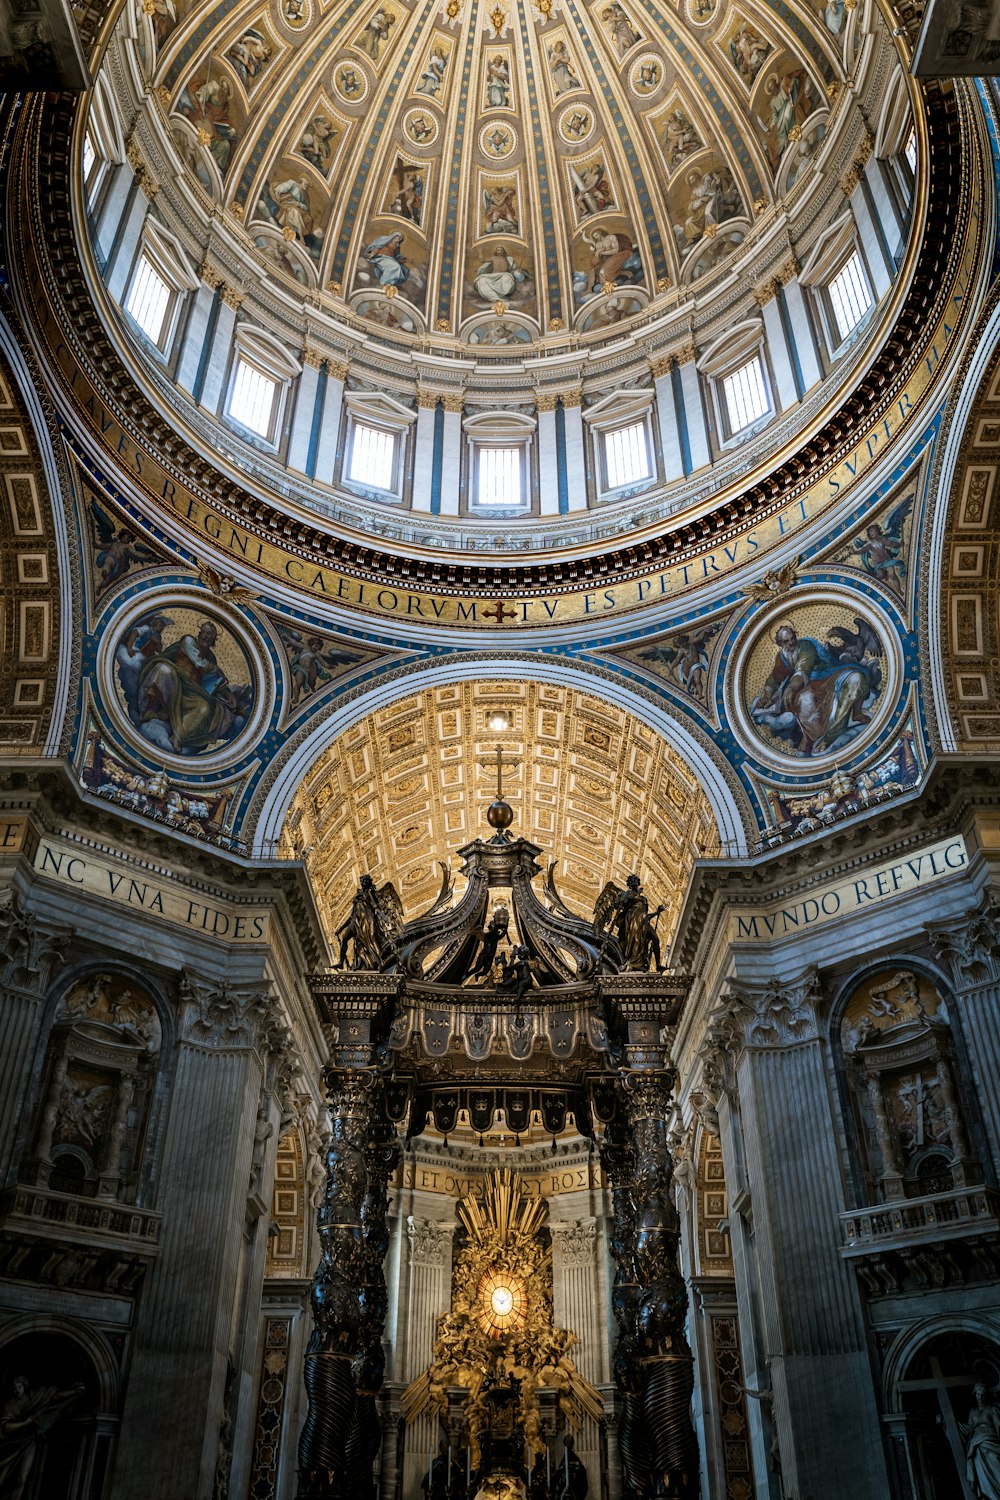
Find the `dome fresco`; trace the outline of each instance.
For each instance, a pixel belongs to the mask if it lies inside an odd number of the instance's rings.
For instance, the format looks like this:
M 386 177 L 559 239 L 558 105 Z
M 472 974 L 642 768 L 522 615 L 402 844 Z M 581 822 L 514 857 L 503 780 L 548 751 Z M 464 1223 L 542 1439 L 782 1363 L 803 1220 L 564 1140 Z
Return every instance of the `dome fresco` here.
M 720 5 L 714 0 L 685 0 L 680 6 L 648 0 L 562 0 L 561 4 L 470 0 L 407 5 L 398 0 L 322 5 L 316 0 L 205 6 L 186 0 L 144 0 L 144 68 L 168 110 L 174 145 L 203 191 L 235 218 L 262 258 L 301 287 L 343 299 L 368 326 L 385 332 L 453 334 L 482 350 L 522 346 L 567 328 L 608 337 L 656 298 L 697 278 L 730 256 L 818 149 L 844 69 L 850 0 L 823 5 Z

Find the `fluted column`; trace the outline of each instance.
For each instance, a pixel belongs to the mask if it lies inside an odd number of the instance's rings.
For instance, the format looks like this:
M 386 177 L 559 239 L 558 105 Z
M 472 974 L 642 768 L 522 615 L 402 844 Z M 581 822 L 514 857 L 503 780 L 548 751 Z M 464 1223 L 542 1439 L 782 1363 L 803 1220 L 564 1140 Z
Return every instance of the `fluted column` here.
M 33 915 L 23 910 L 11 888 L 0 893 L 0 1185 L 6 1183 L 10 1171 L 19 1122 L 35 1062 L 44 1010 L 44 1001 L 51 978 L 59 966 L 65 935 L 46 931 L 37 924 Z
M 405 1254 L 407 1273 L 404 1380 L 408 1383 L 431 1363 L 438 1318 L 451 1307 L 451 1284 L 453 1225 L 434 1219 L 410 1214 L 407 1218 Z M 418 1494 L 421 1477 L 426 1474 L 432 1457 L 437 1453 L 440 1436 L 438 1416 L 422 1415 L 407 1429 L 403 1476 L 403 1495 Z
M 835 1111 L 817 1017 L 818 986 L 811 971 L 794 983 L 740 984 L 733 981 L 712 1025 L 714 1045 L 730 1054 L 739 1112 L 719 1110 L 728 1169 L 731 1160 L 736 1176 L 738 1148 L 724 1136 L 740 1128 L 745 1179 L 752 1207 L 762 1337 L 770 1376 L 770 1389 L 763 1393 L 773 1410 L 785 1493 L 829 1500 L 851 1493 L 877 1497 L 888 1493 L 860 1300 L 855 1279 L 839 1254 L 839 1213 L 845 1207 Z
M 262 985 L 231 989 L 187 978 L 183 981 L 178 1053 L 159 1180 L 161 1184 L 157 1207 L 164 1217 L 160 1254 L 145 1283 L 135 1333 L 136 1352 L 130 1375 L 114 1489 L 116 1500 L 177 1500 L 178 1495 L 210 1496 L 233 1412 L 227 1405 L 227 1367 L 233 1355 L 242 1282 L 247 1201 L 264 1064 L 262 1033 L 269 1013 Z
M 996 1082 L 1000 1074 L 1000 902 L 991 890 L 967 917 L 954 922 L 928 925 L 927 932 L 938 958 L 951 977 L 954 987 L 950 1010 L 953 1027 L 961 1033 L 969 1061 L 995 1171 L 1000 1173 L 1000 1102 Z
M 607 1345 L 598 1263 L 597 1219 L 589 1215 L 571 1223 L 551 1223 L 553 1279 L 553 1321 L 556 1326 L 570 1330 L 577 1340 L 573 1347 L 573 1359 L 580 1373 L 597 1387 L 608 1379 L 604 1356 Z M 577 1455 L 588 1469 L 592 1493 L 600 1493 L 600 1444 L 598 1423 L 587 1415 L 577 1439 Z

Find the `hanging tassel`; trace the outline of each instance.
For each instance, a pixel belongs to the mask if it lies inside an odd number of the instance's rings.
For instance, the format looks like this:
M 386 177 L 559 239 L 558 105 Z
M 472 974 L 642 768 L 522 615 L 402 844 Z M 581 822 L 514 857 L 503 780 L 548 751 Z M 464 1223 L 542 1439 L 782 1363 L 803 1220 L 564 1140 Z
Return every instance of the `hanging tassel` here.
M 479 1138 L 479 1146 L 481 1149 L 484 1145 L 484 1138 L 482 1133 L 480 1133 Z
M 447 1134 L 445 1134 L 443 1138 L 443 1149 L 448 1150 L 449 1148 L 449 1143 Z
M 551 1154 L 556 1154 L 557 1150 L 557 1142 L 555 1136 L 553 1136 L 552 1141 L 551 1150 Z
M 515 1144 L 517 1148 L 520 1148 L 521 1144 L 520 1138 L 519 1134 L 515 1134 Z

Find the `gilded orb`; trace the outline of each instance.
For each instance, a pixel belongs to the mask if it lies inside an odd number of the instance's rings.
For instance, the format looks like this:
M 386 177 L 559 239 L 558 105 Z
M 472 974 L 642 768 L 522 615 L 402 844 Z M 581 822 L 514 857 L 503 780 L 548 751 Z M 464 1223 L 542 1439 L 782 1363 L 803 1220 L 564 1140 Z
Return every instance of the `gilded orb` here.
M 509 803 L 502 799 L 498 799 L 491 803 L 487 811 L 487 820 L 490 826 L 500 831 L 508 829 L 512 824 L 514 817 L 514 812 Z

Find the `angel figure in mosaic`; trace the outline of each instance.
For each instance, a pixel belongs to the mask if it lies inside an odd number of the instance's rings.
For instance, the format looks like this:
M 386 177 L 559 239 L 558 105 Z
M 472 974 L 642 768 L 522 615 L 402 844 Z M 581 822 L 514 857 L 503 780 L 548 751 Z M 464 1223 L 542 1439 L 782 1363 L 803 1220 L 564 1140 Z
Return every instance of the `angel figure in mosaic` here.
M 126 525 L 118 525 L 93 497 L 89 505 L 95 533 L 95 561 L 101 572 L 102 587 L 108 587 L 126 575 L 134 564 L 140 566 L 156 562 L 156 554 L 143 542 L 137 539 L 135 531 Z
M 906 565 L 903 550 L 902 528 L 913 506 L 914 496 L 910 495 L 893 508 L 883 525 L 878 522 L 869 523 L 863 534 L 853 538 L 852 547 L 859 556 L 866 573 L 880 582 L 887 584 L 895 590 L 901 592 L 906 572 Z
M 707 677 L 709 666 L 708 643 L 721 627 L 718 621 L 690 631 L 677 634 L 668 642 L 643 650 L 640 654 L 642 660 L 667 667 L 669 676 L 690 696 L 701 699 L 705 696 Z

